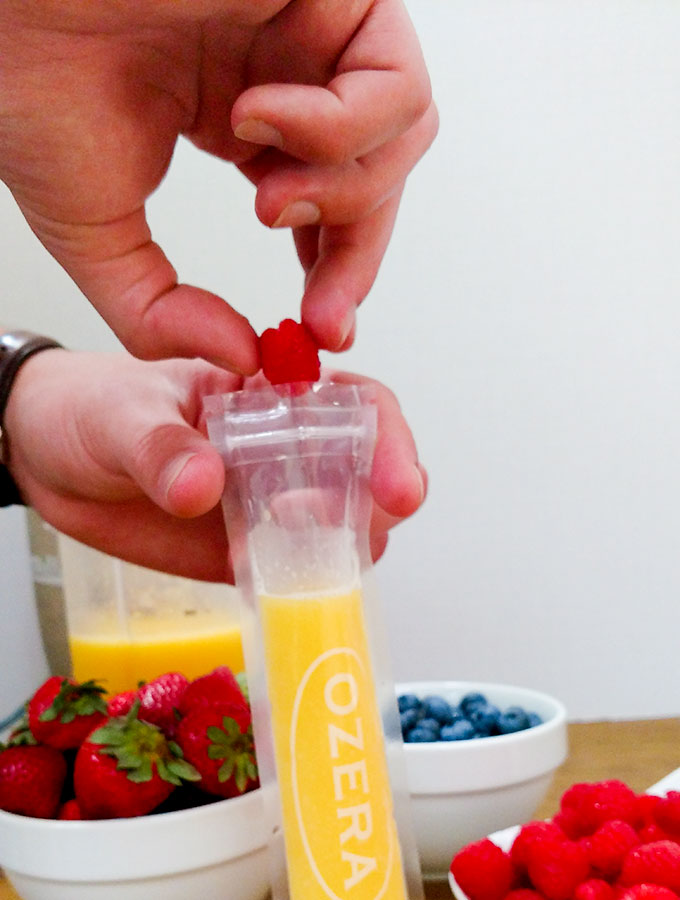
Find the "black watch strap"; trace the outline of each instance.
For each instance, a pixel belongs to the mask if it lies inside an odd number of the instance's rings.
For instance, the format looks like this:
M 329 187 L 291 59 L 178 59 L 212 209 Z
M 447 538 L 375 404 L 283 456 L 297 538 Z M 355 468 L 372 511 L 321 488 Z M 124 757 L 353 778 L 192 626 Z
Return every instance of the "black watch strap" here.
M 53 339 L 24 330 L 13 330 L 0 334 L 0 507 L 23 503 L 20 492 L 7 467 L 7 436 L 3 428 L 4 414 L 14 381 L 23 363 L 34 354 L 42 350 L 63 346 Z

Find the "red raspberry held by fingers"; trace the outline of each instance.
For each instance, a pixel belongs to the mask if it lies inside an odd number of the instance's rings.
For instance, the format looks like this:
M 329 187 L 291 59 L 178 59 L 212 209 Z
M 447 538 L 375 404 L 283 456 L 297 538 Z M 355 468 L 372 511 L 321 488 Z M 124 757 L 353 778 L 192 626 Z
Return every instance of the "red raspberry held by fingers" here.
M 265 330 L 260 337 L 260 350 L 263 372 L 266 378 L 274 385 L 295 382 L 317 382 L 320 376 L 320 366 L 318 354 L 318 348 L 311 335 L 303 325 L 291 319 L 284 319 L 277 329 L 271 328 Z

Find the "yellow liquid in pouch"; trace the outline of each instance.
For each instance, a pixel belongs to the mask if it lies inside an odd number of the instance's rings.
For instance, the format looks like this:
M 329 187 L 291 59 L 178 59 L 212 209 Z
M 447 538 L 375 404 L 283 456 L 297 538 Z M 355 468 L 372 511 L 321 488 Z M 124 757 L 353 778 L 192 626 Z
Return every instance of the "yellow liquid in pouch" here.
M 90 634 L 72 634 L 69 639 L 73 676 L 78 682 L 93 678 L 101 682 L 109 694 L 135 689 L 140 681 L 148 681 L 169 671 L 179 671 L 190 680 L 208 673 L 221 664 L 228 666 L 237 674 L 245 669 L 239 626 L 220 623 L 216 626 L 206 621 L 204 629 L 199 622 L 192 620 L 191 627 L 179 620 L 150 622 L 144 627 L 137 627 L 130 636 L 118 636 L 115 631 Z
M 359 589 L 340 594 L 284 597 L 264 596 L 260 599 L 276 765 L 279 784 L 291 900 L 406 900 L 406 893 L 380 719 L 368 649 L 361 595 Z

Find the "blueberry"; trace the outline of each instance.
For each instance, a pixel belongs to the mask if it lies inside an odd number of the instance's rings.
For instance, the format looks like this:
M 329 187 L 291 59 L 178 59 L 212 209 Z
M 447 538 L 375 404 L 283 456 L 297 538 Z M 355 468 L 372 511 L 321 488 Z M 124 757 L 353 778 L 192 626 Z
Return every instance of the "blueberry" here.
M 529 723 L 529 727 L 534 727 L 538 725 L 542 724 L 543 720 L 537 713 L 533 712 L 528 712 L 527 715 Z
M 417 726 L 417 727 L 411 729 L 404 738 L 405 742 L 409 743 L 432 742 L 436 742 L 438 738 L 437 734 L 430 729 Z
M 459 704 L 461 709 L 466 717 L 469 717 L 475 707 L 482 705 L 487 705 L 488 703 L 486 698 L 482 693 L 472 692 L 465 695 L 461 700 Z
M 448 724 L 452 724 L 457 721 L 463 720 L 467 718 L 460 706 L 451 706 L 451 720 Z
M 453 721 L 453 717 L 451 705 L 442 697 L 435 695 L 431 695 L 424 698 L 422 702 L 425 716 L 435 719 L 442 725 L 449 724 Z
M 420 699 L 416 696 L 412 694 L 405 694 L 398 697 L 398 708 L 400 713 L 410 709 L 420 709 L 421 703 Z
M 404 734 L 409 730 L 414 727 L 419 720 L 419 711 L 413 708 L 404 710 L 400 715 L 400 721 L 402 733 Z
M 510 706 L 498 717 L 497 726 L 499 734 L 508 734 L 518 732 L 529 728 L 529 718 L 526 712 L 522 707 L 516 706 Z
M 431 717 L 421 718 L 418 724 L 418 728 L 431 731 L 435 735 L 435 739 L 438 739 L 440 731 L 440 723 L 435 719 Z
M 487 702 L 485 705 L 479 705 L 474 708 L 468 716 L 478 736 L 489 736 L 497 732 L 498 721 L 500 714 L 500 710 L 494 705 Z
M 449 725 L 446 725 L 441 728 L 440 737 L 441 741 L 454 741 L 467 740 L 473 738 L 476 734 L 475 729 L 471 722 L 465 718 L 461 718 Z

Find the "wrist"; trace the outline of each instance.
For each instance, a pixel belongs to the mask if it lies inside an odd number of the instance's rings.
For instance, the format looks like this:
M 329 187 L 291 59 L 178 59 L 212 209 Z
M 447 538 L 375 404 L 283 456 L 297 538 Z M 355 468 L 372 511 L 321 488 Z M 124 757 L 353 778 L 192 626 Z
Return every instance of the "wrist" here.
M 10 465 L 11 453 L 10 429 L 7 428 L 7 409 L 16 380 L 25 364 L 36 354 L 44 350 L 61 347 L 59 343 L 53 339 L 23 330 L 10 330 L 0 334 L 0 506 L 6 506 L 25 503 L 12 474 Z

